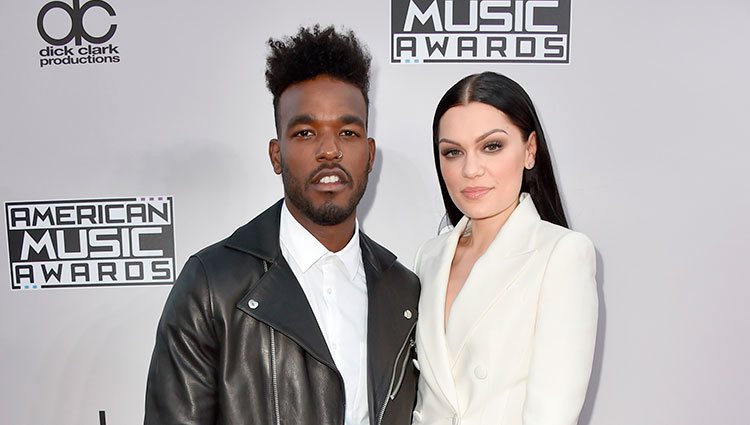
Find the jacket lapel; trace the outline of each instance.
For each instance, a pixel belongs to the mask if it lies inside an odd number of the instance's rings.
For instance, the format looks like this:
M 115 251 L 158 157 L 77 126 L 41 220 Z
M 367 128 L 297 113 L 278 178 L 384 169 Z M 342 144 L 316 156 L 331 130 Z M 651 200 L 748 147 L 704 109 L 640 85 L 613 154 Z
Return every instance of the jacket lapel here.
M 236 305 L 239 310 L 268 325 L 292 339 L 314 357 L 334 370 L 337 370 L 313 312 L 300 285 L 280 251 L 279 238 L 281 200 L 250 222 L 236 231 L 224 244 L 228 247 L 242 251 L 260 259 L 265 263 L 268 269 L 257 281 L 253 283 Z
M 401 350 L 417 320 L 417 304 L 419 287 L 415 284 L 412 288 L 401 278 L 390 278 L 388 271 L 396 260 L 394 255 L 374 242 L 361 231 L 360 238 L 368 292 L 368 330 L 367 335 L 368 399 L 371 423 L 376 423 L 391 381 L 397 356 Z M 413 289 L 414 294 L 408 294 L 407 288 Z
M 267 324 L 296 342 L 300 346 L 314 357 L 334 370 L 337 370 L 320 328 L 306 297 L 295 276 L 283 256 L 279 255 L 269 267 L 268 271 L 251 287 L 238 303 L 237 307 L 247 314 Z
M 429 354 L 419 359 L 420 367 L 430 369 L 431 373 L 426 375 L 435 377 L 436 382 L 443 394 L 445 400 L 452 405 L 454 410 L 458 411 L 456 390 L 452 374 L 451 361 L 448 355 L 444 323 L 445 296 L 452 262 L 458 239 L 467 220 L 463 218 L 452 232 L 446 235 L 442 244 L 435 245 L 438 249 L 432 252 L 422 252 L 418 271 L 422 282 L 422 292 L 419 306 L 421 313 L 421 317 L 418 327 L 418 342 L 422 347 L 420 351 Z
M 477 324 L 491 307 L 497 303 L 515 283 L 533 256 L 534 249 L 532 238 L 540 218 L 529 195 L 523 194 L 520 202 L 487 250 L 475 263 L 465 283 L 452 305 L 446 332 L 447 345 L 451 355 L 451 361 L 455 361 L 466 343 L 470 339 Z

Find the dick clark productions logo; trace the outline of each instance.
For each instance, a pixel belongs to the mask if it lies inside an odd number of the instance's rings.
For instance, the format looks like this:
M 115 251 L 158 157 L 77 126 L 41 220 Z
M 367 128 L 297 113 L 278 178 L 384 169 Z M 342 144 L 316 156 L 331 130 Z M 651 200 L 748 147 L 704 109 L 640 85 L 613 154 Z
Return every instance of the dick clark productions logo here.
M 430 63 L 469 62 L 496 63 L 501 62 L 532 63 L 569 63 L 570 0 L 391 0 L 391 63 Z
M 39 51 L 41 67 L 68 65 L 95 64 L 116 63 L 120 62 L 119 46 L 109 43 L 115 34 L 118 25 L 111 20 L 117 15 L 114 9 L 109 3 L 102 0 L 90 0 L 83 3 L 79 0 L 72 0 L 72 5 L 63 1 L 53 1 L 46 4 L 41 8 L 37 17 L 37 28 L 41 38 L 49 45 Z

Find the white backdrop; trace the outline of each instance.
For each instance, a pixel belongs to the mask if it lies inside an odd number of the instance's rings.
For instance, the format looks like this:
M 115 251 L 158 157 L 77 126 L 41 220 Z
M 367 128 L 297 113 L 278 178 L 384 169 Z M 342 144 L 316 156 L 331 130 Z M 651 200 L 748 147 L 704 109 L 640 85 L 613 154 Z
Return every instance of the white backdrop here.
M 267 158 L 267 142 L 274 134 L 271 100 L 263 78 L 266 39 L 295 33 L 297 26 L 315 23 L 345 25 L 355 30 L 374 55 L 371 132 L 378 141 L 378 160 L 359 214 L 365 230 L 411 266 L 418 244 L 435 234 L 442 212 L 430 146 L 430 121 L 440 95 L 461 76 L 489 69 L 505 73 L 526 87 L 542 115 L 572 227 L 589 235 L 598 248 L 601 305 L 600 334 L 594 373 L 581 423 L 587 425 L 678 424 L 750 424 L 747 404 L 750 350 L 750 288 L 745 256 L 750 235 L 750 194 L 746 173 L 750 144 L 746 124 L 750 111 L 746 28 L 750 19 L 750 3 L 738 0 L 634 2 L 572 0 L 570 64 L 433 64 L 399 65 L 390 63 L 390 3 L 386 1 L 165 1 L 157 2 L 110 0 L 118 27 L 112 42 L 119 46 L 120 63 L 39 67 L 39 50 L 47 46 L 37 31 L 36 17 L 46 0 L 3 2 L 0 18 L 0 141 L 0 202 L 158 195 L 173 195 L 177 269 L 191 253 L 223 237 L 282 196 L 281 185 Z M 105 411 L 108 425 L 141 423 L 146 374 L 157 321 L 170 286 L 11 290 L 8 264 L 0 268 L 0 377 L 0 420 L 1 424 L 64 425 L 100 424 L 98 411 Z M 0 257 L 9 258 L 6 231 L 1 232 Z M 87 16 L 93 34 L 97 19 L 107 16 L 99 11 Z

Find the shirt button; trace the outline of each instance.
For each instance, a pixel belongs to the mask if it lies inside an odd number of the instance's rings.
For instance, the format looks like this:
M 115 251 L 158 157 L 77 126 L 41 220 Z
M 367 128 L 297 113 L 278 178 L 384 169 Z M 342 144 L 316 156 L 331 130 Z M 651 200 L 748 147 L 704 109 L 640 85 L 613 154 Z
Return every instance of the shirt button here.
M 337 344 L 333 343 L 335 344 L 332 344 L 332 350 L 335 351 L 337 350 Z
M 452 425 L 459 425 L 460 421 L 458 414 L 454 414 L 453 418 L 452 419 Z
M 330 295 L 330 293 L 331 295 L 333 291 L 332 288 L 327 288 L 326 291 L 326 293 Z
M 252 299 L 251 298 L 248 302 L 248 304 L 249 308 L 254 309 L 256 309 L 259 305 L 259 304 L 256 300 Z
M 482 366 L 479 366 L 475 367 L 474 372 L 475 377 L 481 380 L 484 380 L 487 376 L 488 374 L 486 369 Z

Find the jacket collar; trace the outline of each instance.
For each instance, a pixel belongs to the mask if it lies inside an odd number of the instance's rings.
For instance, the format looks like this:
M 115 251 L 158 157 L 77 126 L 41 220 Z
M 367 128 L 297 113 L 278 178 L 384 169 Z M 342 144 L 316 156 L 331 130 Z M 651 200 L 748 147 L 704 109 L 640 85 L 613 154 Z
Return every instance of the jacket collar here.
M 531 197 L 528 193 L 521 193 L 518 204 L 500 230 L 484 255 L 493 258 L 513 256 L 527 252 L 534 249 L 534 242 L 529 236 L 541 219 L 536 209 L 533 201 Z M 451 240 L 457 241 L 461 234 L 465 229 L 468 222 L 468 218 L 464 216 L 457 224 L 451 232 Z M 445 246 L 451 248 L 451 257 L 455 249 L 455 244 L 449 244 Z
M 332 369 L 337 370 L 322 333 L 303 291 L 281 252 L 279 242 L 280 215 L 283 200 L 282 199 L 247 224 L 241 227 L 225 241 L 225 246 L 251 255 L 263 261 L 267 270 L 257 281 L 253 283 L 236 305 L 238 309 L 260 321 L 265 323 L 292 339 L 314 357 Z M 378 347 L 382 348 L 383 340 L 394 341 L 394 329 L 382 329 L 392 322 L 385 317 L 397 315 L 403 318 L 403 309 L 399 310 L 401 301 L 394 302 L 393 296 L 398 294 L 396 286 L 400 283 L 381 278 L 383 274 L 397 260 L 393 254 L 370 239 L 364 232 L 360 232 L 360 244 L 367 282 L 369 311 L 368 318 L 368 353 Z M 375 377 L 378 386 L 383 378 Z M 374 370 L 383 369 L 377 365 Z M 416 306 L 410 306 L 414 312 Z
M 281 255 L 279 240 L 280 218 L 281 210 L 284 199 L 281 199 L 248 223 L 236 230 L 225 242 L 225 246 L 253 255 L 268 262 L 272 262 Z M 360 231 L 360 245 L 365 263 L 369 262 L 373 268 L 372 272 L 379 275 L 384 270 L 390 267 L 397 259 L 395 255 L 370 239 L 365 233 Z
M 226 247 L 238 250 L 252 255 L 268 262 L 273 262 L 280 254 L 279 238 L 280 214 L 283 198 L 248 223 L 236 230 L 225 242 Z

